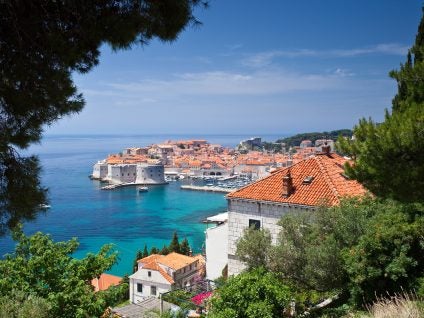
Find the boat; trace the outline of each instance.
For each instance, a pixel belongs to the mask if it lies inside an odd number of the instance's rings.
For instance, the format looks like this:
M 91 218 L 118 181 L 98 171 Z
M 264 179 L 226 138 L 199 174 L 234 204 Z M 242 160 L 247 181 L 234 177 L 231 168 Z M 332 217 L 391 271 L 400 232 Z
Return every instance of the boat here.
M 39 208 L 45 210 L 51 208 L 51 206 L 47 204 L 41 204 L 40 203 Z
M 148 187 L 144 186 L 140 186 L 139 188 L 138 186 L 138 192 L 147 192 L 148 191 Z

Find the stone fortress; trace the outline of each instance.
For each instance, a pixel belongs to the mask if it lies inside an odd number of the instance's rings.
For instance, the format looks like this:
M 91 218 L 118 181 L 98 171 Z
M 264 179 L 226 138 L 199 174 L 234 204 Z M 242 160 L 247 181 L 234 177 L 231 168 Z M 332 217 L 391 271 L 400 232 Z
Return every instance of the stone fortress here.
M 164 165 L 160 163 L 151 163 L 147 162 L 132 164 L 109 164 L 104 160 L 96 163 L 93 167 L 93 172 L 90 178 L 110 182 L 108 183 L 114 184 L 131 183 L 148 185 L 155 184 L 166 184 L 164 169 Z

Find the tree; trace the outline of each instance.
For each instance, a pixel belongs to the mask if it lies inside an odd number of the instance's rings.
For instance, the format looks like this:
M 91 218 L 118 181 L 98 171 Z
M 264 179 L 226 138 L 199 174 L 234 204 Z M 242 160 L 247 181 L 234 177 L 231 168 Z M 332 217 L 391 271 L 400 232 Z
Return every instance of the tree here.
M 347 276 L 342 257 L 342 252 L 344 248 L 352 246 L 358 242 L 359 238 L 364 232 L 370 217 L 375 214 L 381 207 L 378 202 L 368 196 L 360 201 L 353 199 L 344 199 L 338 207 L 321 207 L 315 211 L 286 214 L 279 222 L 281 229 L 276 246 L 271 249 L 270 263 L 269 267 L 274 271 L 280 273 L 284 278 L 288 279 L 300 288 L 310 288 L 320 291 L 328 291 L 334 289 L 342 289 L 347 283 Z
M 402 204 L 395 201 L 388 200 L 377 203 L 378 210 L 370 220 L 363 234 L 359 238 L 356 244 L 344 249 L 342 256 L 349 279 L 349 288 L 352 298 L 357 304 L 370 303 L 374 301 L 376 296 L 381 297 L 412 290 L 420 291 L 424 288 L 424 207 L 416 204 Z
M 149 256 L 148 249 L 147 250 L 147 246 L 145 243 L 143 251 L 142 256 L 141 258 L 145 258 L 145 257 Z
M 99 293 L 95 293 L 90 281 L 111 267 L 117 260 L 117 253 L 113 252 L 110 245 L 103 246 L 97 254 L 89 254 L 83 259 L 76 259 L 71 256 L 78 247 L 78 243 L 75 239 L 65 242 L 54 243 L 49 236 L 39 232 L 31 236 L 26 236 L 20 229 L 13 232 L 13 237 L 16 242 L 15 250 L 13 254 L 6 255 L 4 259 L 0 261 L 0 298 L 7 297 L 11 298 L 15 297 L 17 291 L 43 299 L 49 303 L 49 317 L 76 317 L 99 316 L 109 304 Z
M 28 317 L 35 318 L 46 318 L 51 317 L 50 310 L 50 305 L 47 300 L 36 296 L 19 291 L 13 291 L 9 296 L 0 296 L 0 318 L 24 318 Z
M 180 253 L 180 245 L 177 232 L 175 231 L 174 231 L 172 240 L 171 241 L 168 250 L 170 251 L 168 252 L 173 252 Z
M 243 236 L 238 240 L 236 254 L 240 260 L 246 263 L 248 269 L 251 269 L 261 267 L 266 267 L 268 264 L 269 253 L 271 248 L 271 236 L 269 231 L 265 229 L 256 229 L 251 227 L 244 230 Z
M 405 202 L 423 202 L 424 194 L 424 137 L 424 15 L 419 26 L 414 46 L 409 50 L 406 63 L 402 65 L 399 71 L 393 71 L 389 74 L 398 82 L 398 92 L 393 101 L 391 114 L 387 110 L 384 122 L 378 124 L 369 119 L 362 119 L 354 129 L 355 140 L 339 139 L 338 146 L 342 152 L 351 156 L 354 160 L 354 165 L 346 165 L 346 171 L 348 176 L 359 181 L 372 192 L 380 197 L 391 198 Z
M 114 1 L 108 0 L 82 1 L 84 0 L 43 1 L 0 1 L 0 12 L 1 26 L 0 31 L 0 203 L 0 230 L 13 227 L 21 220 L 34 218 L 39 210 L 38 206 L 46 201 L 46 191 L 40 184 L 38 177 L 39 166 L 36 157 L 21 158 L 16 149 L 25 149 L 31 144 L 40 140 L 43 128 L 64 116 L 80 112 L 84 105 L 84 100 L 72 81 L 72 72 L 86 73 L 99 63 L 100 46 L 107 42 L 114 50 L 130 48 L 134 44 L 146 45 L 150 39 L 157 38 L 164 41 L 174 40 L 187 25 L 199 23 L 193 16 L 193 8 L 202 3 L 200 0 L 169 0 L 165 1 L 143 0 Z M 25 193 L 25 199 L 19 194 Z
M 138 250 L 136 254 L 135 258 L 133 262 L 133 273 L 135 273 L 138 269 L 138 260 L 142 258 L 143 258 L 143 252 L 142 254 L 141 250 Z M 146 246 L 145 247 L 146 249 Z
M 159 254 L 160 252 L 158 248 L 154 247 L 152 247 L 150 251 L 150 255 L 155 254 Z
M 160 250 L 159 254 L 166 255 L 170 253 L 169 248 L 165 245 L 162 246 L 164 247 Z
M 188 241 L 187 238 L 184 238 L 180 245 L 180 253 L 184 255 L 190 255 L 191 251 L 191 249 Z
M 214 293 L 210 302 L 210 309 L 208 313 L 208 317 L 215 318 L 239 317 L 254 318 L 261 317 L 266 318 L 281 317 L 283 313 L 284 309 L 288 310 L 290 301 L 293 296 L 289 288 L 282 283 L 276 275 L 266 271 L 261 267 L 249 272 L 244 272 L 234 277 L 229 278 L 228 282 Z

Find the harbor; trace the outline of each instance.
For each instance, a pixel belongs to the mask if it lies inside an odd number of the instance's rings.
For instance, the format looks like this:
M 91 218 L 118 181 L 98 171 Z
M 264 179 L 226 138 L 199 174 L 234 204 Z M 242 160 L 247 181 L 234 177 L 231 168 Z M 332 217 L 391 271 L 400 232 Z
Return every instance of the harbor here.
M 180 189 L 185 190 L 203 191 L 212 192 L 216 192 L 229 193 L 235 190 L 236 189 L 222 188 L 224 187 L 214 186 L 205 186 L 187 185 L 181 185 Z

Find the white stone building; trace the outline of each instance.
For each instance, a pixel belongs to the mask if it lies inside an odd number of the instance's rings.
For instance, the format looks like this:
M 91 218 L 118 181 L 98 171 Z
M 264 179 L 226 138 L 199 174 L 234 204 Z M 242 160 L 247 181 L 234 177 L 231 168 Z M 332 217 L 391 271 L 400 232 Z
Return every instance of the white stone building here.
M 149 297 L 159 297 L 160 294 L 170 291 L 176 288 L 184 287 L 193 283 L 196 277 L 202 274 L 204 270 L 204 260 L 202 256 L 198 255 L 193 257 L 180 254 L 174 252 L 165 256 L 163 255 L 153 254 L 137 261 L 138 265 L 137 271 L 129 277 L 130 299 L 130 303 L 137 303 L 144 300 Z
M 93 167 L 93 172 L 91 177 L 94 179 L 98 179 L 101 180 L 107 178 L 108 172 L 108 165 L 104 160 L 102 161 L 98 161 Z
M 207 279 L 214 280 L 222 275 L 222 271 L 228 263 L 228 217 L 228 213 L 226 212 L 207 218 L 207 222 L 213 222 L 214 226 L 206 229 L 205 234 L 206 262 L 206 275 Z
M 106 179 L 111 183 L 116 183 L 114 184 L 123 183 L 130 183 L 135 182 L 137 173 L 136 164 L 118 164 L 116 165 L 109 165 L 108 168 L 108 174 Z
M 239 274 L 244 268 L 244 264 L 238 260 L 235 254 L 237 242 L 242 236 L 245 229 L 251 227 L 268 229 L 272 236 L 272 242 L 276 242 L 280 227 L 277 223 L 282 216 L 289 212 L 300 212 L 308 210 L 313 210 L 322 205 L 338 205 L 342 196 L 361 196 L 367 192 L 357 181 L 348 179 L 344 174 L 343 165 L 346 161 L 343 157 L 327 152 L 304 160 L 288 168 L 284 168 L 276 171 L 269 176 L 254 183 L 231 193 L 227 196 L 228 202 L 228 275 Z
M 159 164 L 139 163 L 141 164 L 137 164 L 136 173 L 136 177 L 135 181 L 136 183 L 145 184 L 164 184 L 166 183 L 165 178 L 164 166 L 163 164 Z

